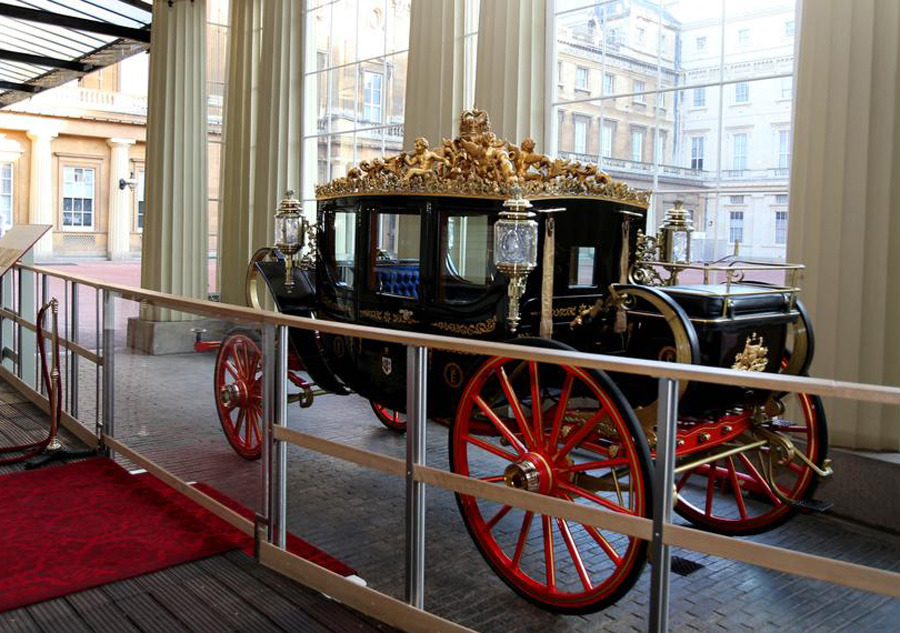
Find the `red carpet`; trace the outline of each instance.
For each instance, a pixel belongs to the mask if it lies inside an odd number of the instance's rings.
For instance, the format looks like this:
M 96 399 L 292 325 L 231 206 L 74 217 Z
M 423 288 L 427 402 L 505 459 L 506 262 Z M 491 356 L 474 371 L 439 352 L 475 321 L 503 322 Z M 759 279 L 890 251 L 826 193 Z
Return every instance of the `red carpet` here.
M 0 476 L 0 612 L 238 548 L 246 548 L 250 538 L 154 478 L 133 476 L 107 458 L 97 458 L 60 467 Z M 291 543 L 306 548 L 305 553 L 317 553 L 352 573 L 349 569 L 299 539 L 293 538 Z

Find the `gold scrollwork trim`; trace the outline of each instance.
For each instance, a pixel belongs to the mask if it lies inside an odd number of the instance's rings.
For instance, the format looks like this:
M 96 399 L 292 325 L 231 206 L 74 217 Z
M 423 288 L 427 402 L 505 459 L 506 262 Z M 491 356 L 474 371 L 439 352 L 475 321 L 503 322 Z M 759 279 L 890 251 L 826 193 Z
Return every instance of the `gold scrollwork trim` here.
M 763 372 L 768 364 L 768 350 L 764 343 L 763 337 L 754 332 L 746 338 L 744 349 L 735 356 L 735 361 L 731 368 L 737 370 Z
M 419 322 L 412 318 L 411 312 L 403 310 L 396 313 L 392 312 L 376 310 L 360 310 L 360 316 L 387 324 L 394 324 L 411 325 L 416 324 Z
M 432 323 L 433 327 L 456 334 L 470 336 L 486 334 L 492 332 L 496 329 L 496 317 L 491 317 L 490 319 L 474 324 L 462 324 L 443 322 L 436 322 Z
M 554 308 L 552 312 L 552 317 L 575 317 L 591 307 L 583 303 L 582 303 L 577 306 L 573 305 Z
M 523 195 L 529 198 L 552 197 L 586 197 L 603 199 L 643 208 L 648 208 L 650 192 L 634 189 L 622 182 L 615 182 L 594 164 L 552 157 L 536 152 L 534 139 L 526 138 L 519 147 L 496 137 L 490 130 L 489 116 L 482 110 L 466 110 L 461 115 L 459 136 L 452 140 L 443 139 L 440 147 L 432 148 L 424 137 L 417 137 L 414 151 L 362 162 L 349 170 L 347 176 L 316 187 L 316 198 L 320 200 L 339 197 L 377 194 L 452 195 L 464 197 L 507 198 L 511 196 L 513 187 L 520 187 Z

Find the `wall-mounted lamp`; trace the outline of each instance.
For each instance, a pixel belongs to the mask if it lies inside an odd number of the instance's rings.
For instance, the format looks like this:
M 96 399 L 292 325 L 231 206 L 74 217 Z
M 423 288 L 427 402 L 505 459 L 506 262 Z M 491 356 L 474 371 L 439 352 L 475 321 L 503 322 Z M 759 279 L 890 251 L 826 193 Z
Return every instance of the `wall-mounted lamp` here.
M 134 176 L 133 170 L 130 174 L 129 179 L 120 178 L 119 183 L 119 189 L 124 190 L 128 186 L 133 192 L 138 184 L 138 180 Z

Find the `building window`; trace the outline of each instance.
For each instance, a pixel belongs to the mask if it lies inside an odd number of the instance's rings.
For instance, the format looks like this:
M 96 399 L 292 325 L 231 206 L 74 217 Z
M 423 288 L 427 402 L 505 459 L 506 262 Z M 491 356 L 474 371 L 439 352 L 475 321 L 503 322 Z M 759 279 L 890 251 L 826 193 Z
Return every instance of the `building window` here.
M 657 101 L 658 105 L 657 107 L 661 109 L 665 109 L 666 107 L 666 93 L 664 92 L 660 92 L 662 93 L 658 93 L 658 97 Z
M 705 136 L 691 137 L 691 169 L 696 170 L 703 170 L 705 144 Z
M 3 232 L 11 228 L 13 221 L 13 163 L 9 162 L 0 162 L 0 226 Z
M 577 154 L 587 154 L 587 149 L 588 125 L 588 121 L 580 117 L 576 117 L 574 123 L 574 152 Z
M 730 211 L 729 238 L 729 243 L 739 242 L 743 242 L 743 229 L 744 211 Z
M 740 104 L 744 104 L 749 102 L 749 82 L 739 82 L 735 84 L 735 95 L 734 102 Z
M 576 67 L 575 84 L 575 88 L 581 90 L 589 90 L 589 69 L 584 67 Z
M 136 226 L 138 230 L 142 230 L 143 226 L 145 209 L 145 199 L 144 195 L 145 189 L 145 170 L 139 170 L 137 178 L 138 182 L 136 190 L 137 208 Z
M 787 170 L 790 166 L 790 154 L 791 150 L 790 143 L 790 130 L 786 129 L 779 130 L 779 143 L 778 168 L 782 170 Z
M 560 59 L 557 64 L 557 82 L 559 87 L 563 87 L 563 63 Z
M 744 198 L 743 194 L 738 196 L 729 196 L 729 203 L 732 204 L 736 205 L 740 205 L 744 204 Z
M 707 36 L 701 36 L 696 38 L 696 52 L 707 52 Z
M 611 73 L 606 73 L 604 76 L 604 83 L 603 87 L 604 95 L 609 95 L 614 94 L 615 88 L 615 75 Z
M 94 168 L 70 167 L 63 167 L 63 227 L 74 228 L 93 228 L 95 189 L 95 172 Z
M 789 200 L 789 194 L 776 194 L 775 199 L 775 203 L 781 205 L 787 205 Z
M 646 30 L 641 27 L 636 27 L 636 41 L 637 45 L 641 46 L 645 45 L 646 41 Z
M 785 37 L 793 37 L 795 34 L 795 20 L 790 20 L 785 22 Z
M 701 87 L 693 89 L 693 107 L 697 108 L 701 108 L 706 106 L 706 98 L 705 87 Z
M 747 169 L 747 133 L 742 133 L 740 134 L 735 134 L 733 137 L 732 169 L 736 171 L 741 171 Z
M 602 151 L 602 156 L 605 158 L 611 158 L 613 155 L 613 140 L 615 132 L 615 124 L 611 122 L 605 122 L 602 127 L 602 137 L 601 141 Z
M 750 31 L 749 29 L 740 29 L 738 32 L 738 45 L 742 47 L 749 46 L 751 42 Z
M 645 89 L 645 82 L 640 80 L 634 80 L 633 85 L 633 92 L 636 93 L 633 98 L 634 102 L 644 104 L 645 102 L 645 97 L 644 93 Z
M 608 43 L 613 44 L 618 44 L 622 42 L 622 33 L 621 29 L 615 27 L 608 30 L 607 31 L 606 39 Z
M 775 211 L 775 244 L 780 245 L 785 245 L 787 236 L 787 211 Z
M 781 99 L 791 99 L 793 92 L 793 77 L 783 77 L 781 81 Z
M 368 71 L 363 71 L 364 89 L 363 118 L 366 122 L 382 123 L 382 116 L 383 74 L 378 72 Z
M 631 137 L 631 160 L 635 162 L 643 162 L 643 152 L 644 132 L 641 130 L 632 130 Z

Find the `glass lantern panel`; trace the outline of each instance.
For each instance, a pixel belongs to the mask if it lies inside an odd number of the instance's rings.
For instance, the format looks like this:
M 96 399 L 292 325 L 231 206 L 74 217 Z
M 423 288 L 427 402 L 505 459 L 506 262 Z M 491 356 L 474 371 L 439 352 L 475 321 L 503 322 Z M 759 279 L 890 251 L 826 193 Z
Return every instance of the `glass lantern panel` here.
M 495 240 L 494 261 L 497 266 L 509 266 L 534 267 L 537 261 L 537 223 L 533 221 L 505 220 L 501 219 L 495 223 Z
M 671 234 L 672 242 L 672 260 L 676 263 L 690 263 L 689 240 L 690 238 L 689 233 L 681 231 L 676 231 Z

